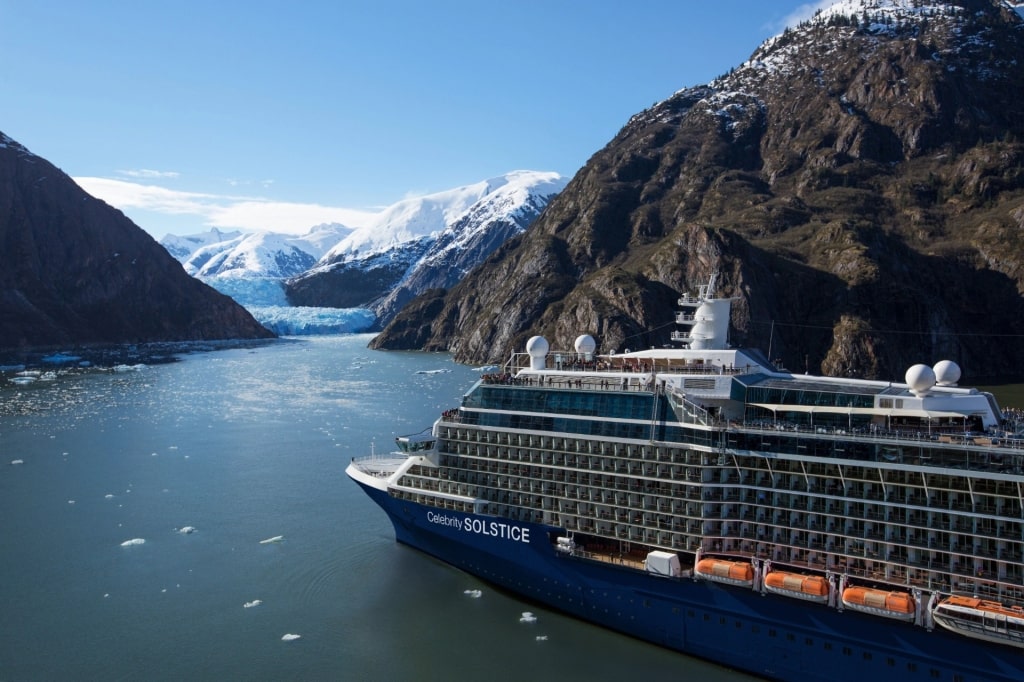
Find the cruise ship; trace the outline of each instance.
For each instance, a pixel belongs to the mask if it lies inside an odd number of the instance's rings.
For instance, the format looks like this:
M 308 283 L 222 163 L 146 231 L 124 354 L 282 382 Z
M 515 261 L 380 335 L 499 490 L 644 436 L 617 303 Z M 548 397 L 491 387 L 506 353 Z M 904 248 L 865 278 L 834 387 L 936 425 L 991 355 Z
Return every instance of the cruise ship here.
M 424 432 L 398 438 L 396 452 L 353 459 L 346 471 L 389 516 L 398 540 L 529 600 L 638 638 L 768 679 L 795 682 L 895 681 L 1021 682 L 1024 670 L 1024 439 L 989 393 L 960 386 L 960 368 L 951 361 L 914 365 L 900 383 L 796 374 L 776 367 L 759 351 L 728 346 L 731 298 L 715 296 L 716 278 L 680 299 L 674 347 L 598 354 L 593 337 L 581 334 L 571 351 L 552 351 L 543 337 L 534 337 L 498 372 L 486 375 Z

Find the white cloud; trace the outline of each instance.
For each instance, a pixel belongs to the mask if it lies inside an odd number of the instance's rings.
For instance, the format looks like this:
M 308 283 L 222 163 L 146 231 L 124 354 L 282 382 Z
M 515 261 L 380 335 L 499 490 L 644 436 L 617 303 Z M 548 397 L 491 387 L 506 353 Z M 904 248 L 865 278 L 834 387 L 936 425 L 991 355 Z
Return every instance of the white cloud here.
M 76 177 L 75 181 L 88 193 L 129 214 L 137 210 L 177 216 L 197 216 L 200 223 L 206 226 L 255 232 L 268 231 L 297 234 L 304 234 L 312 226 L 323 223 L 340 223 L 353 228 L 362 226 L 378 214 L 367 210 L 289 202 L 275 201 L 260 197 L 227 195 L 181 191 L 150 184 L 142 184 L 109 178 L 91 177 Z
M 173 171 L 161 171 L 149 169 L 134 169 L 132 170 L 122 170 L 118 171 L 119 174 L 131 177 L 152 179 L 155 178 L 176 178 L 180 176 L 180 173 Z
M 815 2 L 805 3 L 797 7 L 787 16 L 782 21 L 779 30 L 789 27 L 794 28 L 801 22 L 811 19 L 817 11 L 822 10 L 835 4 L 835 0 L 819 0 Z

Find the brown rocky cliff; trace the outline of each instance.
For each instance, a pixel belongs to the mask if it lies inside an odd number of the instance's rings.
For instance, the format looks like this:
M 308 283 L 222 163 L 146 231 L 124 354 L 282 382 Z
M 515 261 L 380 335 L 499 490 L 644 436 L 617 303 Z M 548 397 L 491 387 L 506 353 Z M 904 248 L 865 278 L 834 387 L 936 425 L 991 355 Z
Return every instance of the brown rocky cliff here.
M 0 133 L 0 349 L 35 348 L 69 345 L 266 338 L 274 336 L 237 303 L 190 276 L 166 250 L 119 211 L 87 194 L 59 169 Z
M 823 15 L 762 45 L 747 63 L 704 87 L 689 88 L 637 116 L 590 160 L 527 233 L 504 248 L 439 300 L 435 293 L 430 317 L 395 320 L 405 326 L 429 329 L 420 347 L 451 350 L 463 362 L 499 362 L 536 332 L 547 336 L 555 348 L 569 348 L 577 333 L 594 333 L 603 351 L 667 343 L 677 298 L 720 271 L 722 294 L 737 296 L 732 317 L 732 344 L 761 346 L 794 370 L 897 379 L 911 363 L 957 360 L 970 376 L 1024 376 L 1024 358 L 1017 350 L 1024 331 L 1024 44 L 1020 18 L 996 2 L 967 0 L 950 9 L 876 13 L 867 7 L 853 16 Z M 386 331 L 374 341 L 379 348 L 402 345 Z

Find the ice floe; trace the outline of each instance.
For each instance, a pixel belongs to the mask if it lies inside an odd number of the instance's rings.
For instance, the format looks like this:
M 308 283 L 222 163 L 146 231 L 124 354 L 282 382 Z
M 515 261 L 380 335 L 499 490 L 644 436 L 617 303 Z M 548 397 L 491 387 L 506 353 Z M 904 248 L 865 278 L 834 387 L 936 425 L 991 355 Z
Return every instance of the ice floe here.
M 482 596 L 482 591 L 478 589 L 467 589 L 463 593 L 473 598 L 478 598 Z
M 539 635 L 535 637 L 536 642 L 537 641 L 545 641 L 548 639 L 548 635 Z
M 252 608 L 258 606 L 262 604 L 262 600 L 258 599 L 253 600 L 243 604 L 243 608 Z
M 526 623 L 531 623 L 536 622 L 537 618 L 532 612 L 527 611 L 522 613 L 519 622 Z
M 260 541 L 259 544 L 268 544 L 279 543 L 284 540 L 284 535 L 277 535 L 279 536 L 274 536 Z
M 282 636 L 281 641 L 291 641 L 295 640 L 300 639 L 301 635 L 288 633 Z
M 125 541 L 121 543 L 121 547 L 125 547 L 144 544 L 146 541 L 142 538 L 134 538 Z
M 20 459 L 15 459 L 10 462 L 11 465 L 20 465 L 24 464 L 24 460 Z
M 190 534 L 195 533 L 197 529 L 193 526 L 185 526 L 181 528 L 176 531 L 181 534 Z

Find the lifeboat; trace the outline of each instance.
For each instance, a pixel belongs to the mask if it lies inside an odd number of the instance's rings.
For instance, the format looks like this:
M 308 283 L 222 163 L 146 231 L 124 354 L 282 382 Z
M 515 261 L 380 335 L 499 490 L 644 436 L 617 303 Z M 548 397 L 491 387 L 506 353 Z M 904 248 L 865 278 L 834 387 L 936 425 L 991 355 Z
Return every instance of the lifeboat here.
M 842 602 L 844 606 L 853 610 L 884 617 L 907 621 L 915 620 L 916 604 L 910 594 L 905 592 L 883 590 L 857 586 L 846 587 L 842 594 Z
M 1024 610 L 1019 606 L 1007 606 L 1000 603 L 972 597 L 954 595 L 943 600 L 933 609 L 932 616 L 935 622 L 946 629 L 968 637 L 1017 647 L 1024 648 Z
M 829 596 L 829 585 L 824 577 L 815 575 L 806 575 L 780 571 L 771 571 L 764 578 L 764 589 L 775 594 L 823 603 L 827 603 Z
M 754 573 L 752 564 L 747 561 L 732 561 L 720 559 L 708 558 L 699 560 L 694 568 L 695 575 L 708 580 L 729 584 L 749 587 L 753 585 Z

